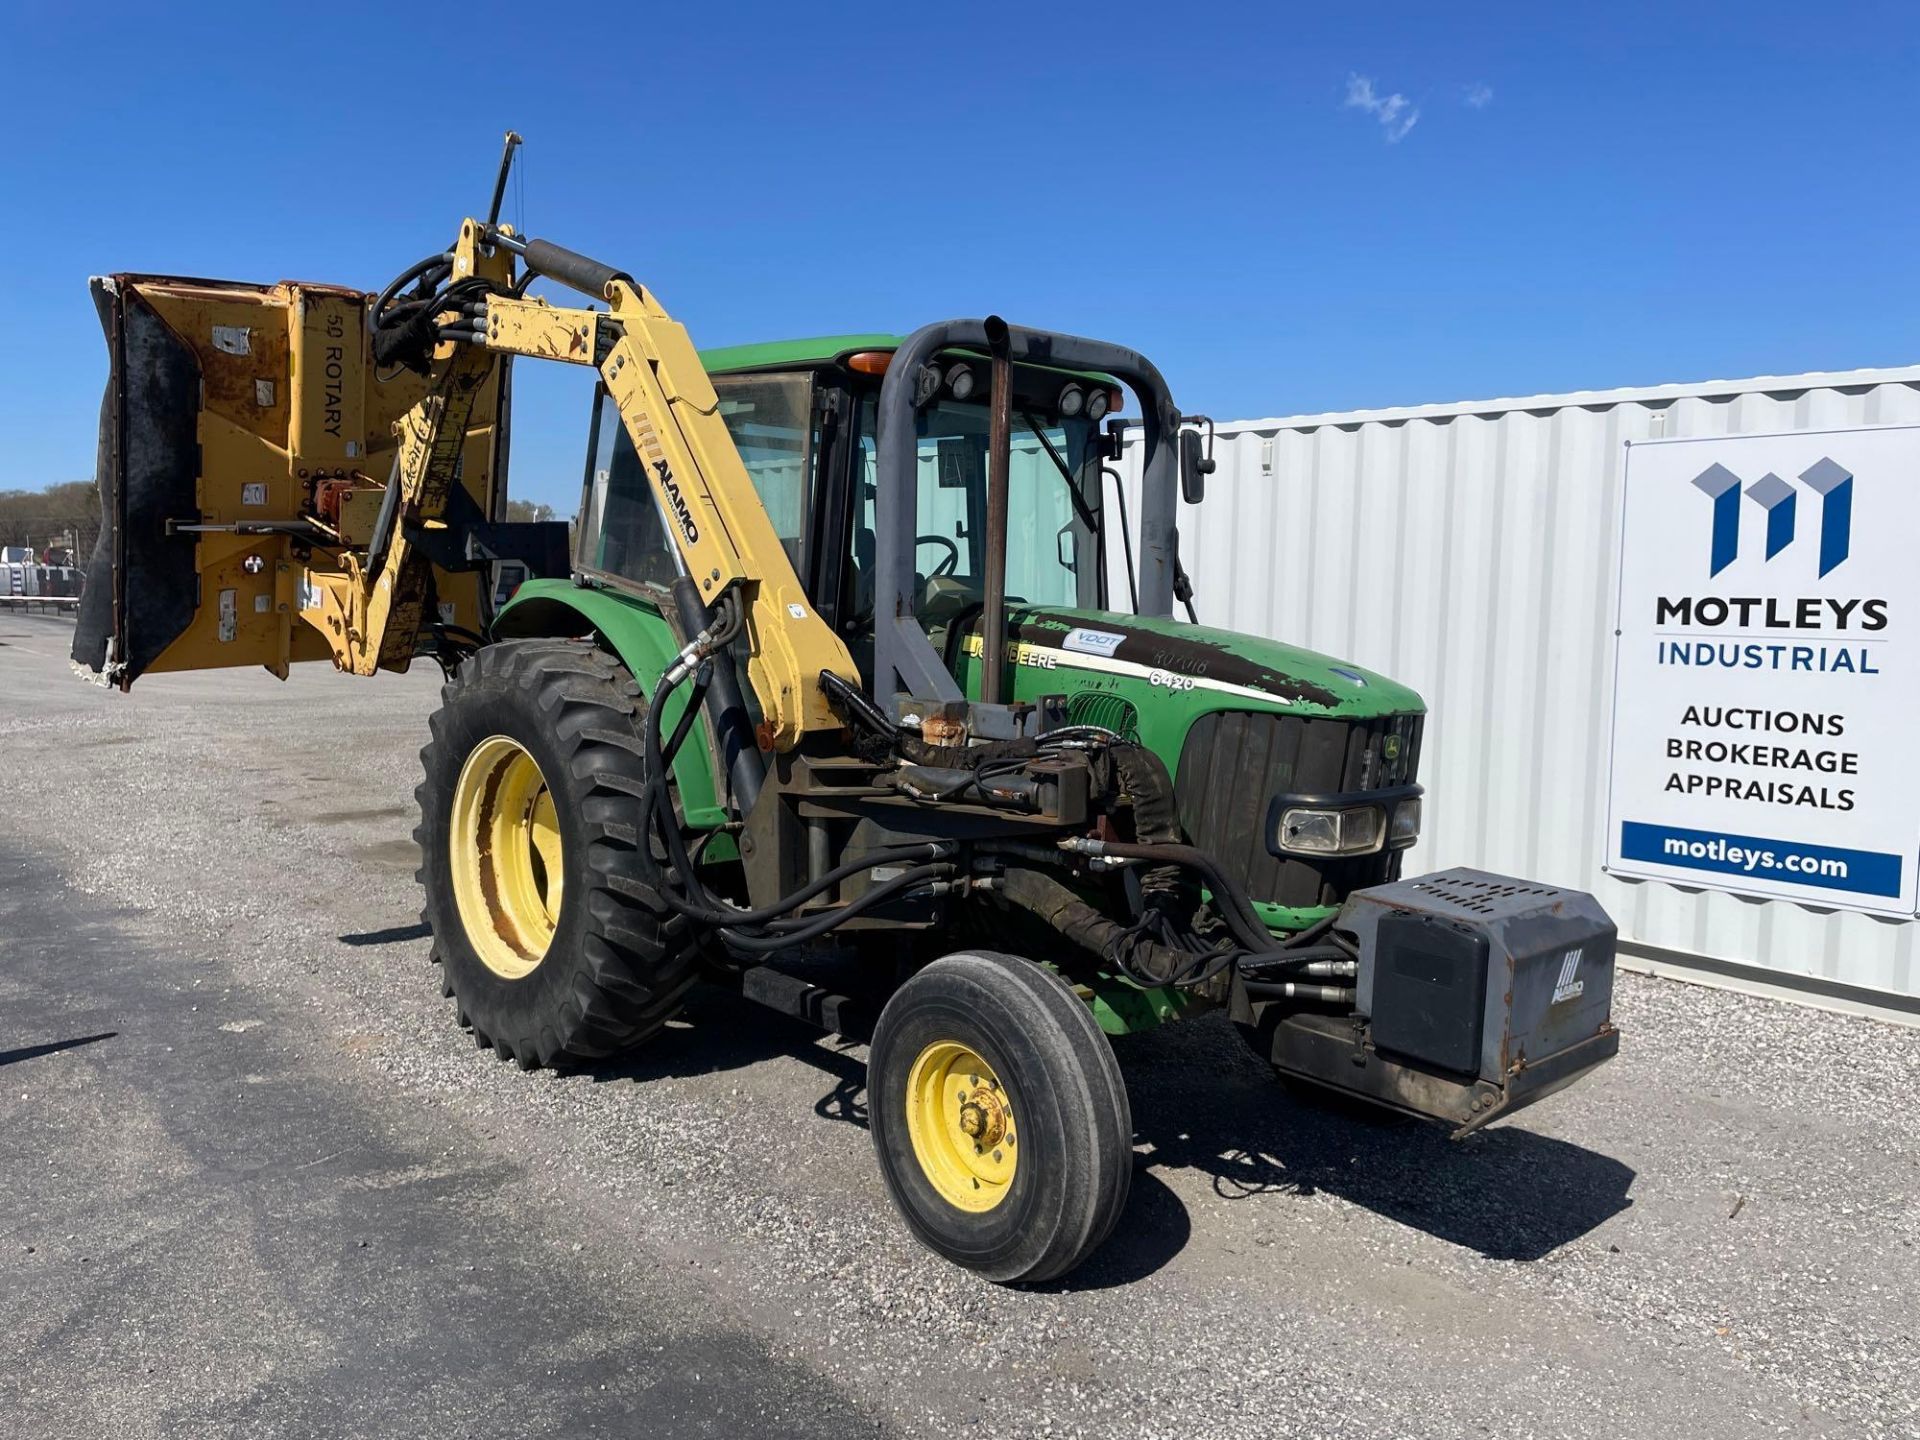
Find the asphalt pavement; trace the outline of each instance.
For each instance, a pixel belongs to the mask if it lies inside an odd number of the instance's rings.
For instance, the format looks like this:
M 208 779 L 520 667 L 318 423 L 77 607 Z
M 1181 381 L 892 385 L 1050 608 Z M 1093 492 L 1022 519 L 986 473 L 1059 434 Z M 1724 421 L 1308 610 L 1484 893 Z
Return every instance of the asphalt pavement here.
M 1292 1098 L 1212 1019 L 1120 1043 L 1138 1133 L 1134 1193 L 1119 1235 L 1074 1277 L 1036 1290 L 990 1287 L 915 1246 L 889 1207 L 865 1134 L 863 1050 L 712 990 L 641 1053 L 581 1075 L 520 1074 L 454 1028 L 417 922 L 412 792 L 437 672 L 355 681 L 309 666 L 284 685 L 263 673 L 146 677 L 125 697 L 70 676 L 65 618 L 0 614 L 0 1370 L 0 1436 L 882 1435 L 1077 1436 L 1907 1436 L 1920 1434 L 1920 1031 L 1672 982 L 1621 977 L 1622 1057 L 1581 1084 L 1460 1145 L 1418 1124 L 1374 1121 Z

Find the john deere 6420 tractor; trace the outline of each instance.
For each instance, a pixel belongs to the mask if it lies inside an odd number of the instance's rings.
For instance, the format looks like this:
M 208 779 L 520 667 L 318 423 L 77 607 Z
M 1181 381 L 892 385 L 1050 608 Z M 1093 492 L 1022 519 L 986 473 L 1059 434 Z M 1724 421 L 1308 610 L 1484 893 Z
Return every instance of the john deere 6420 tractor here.
M 684 331 L 628 273 L 502 226 L 490 215 L 375 294 L 306 284 L 244 285 L 126 274 L 94 282 L 112 356 L 98 469 L 107 524 L 76 635 L 75 660 L 121 689 L 147 672 L 323 660 L 357 676 L 437 660 L 447 680 L 424 747 L 418 837 L 432 953 L 460 1024 L 522 1067 L 582 1065 L 647 1042 L 702 979 L 870 1040 L 871 1132 L 890 1193 L 915 1234 L 944 1256 L 1002 1282 L 1062 1275 L 1121 1221 L 1134 1154 L 1127 1095 L 1106 1036 L 1222 1008 L 1282 1074 L 1469 1130 L 1572 1081 L 1616 1051 L 1609 1015 L 1614 928 L 1588 896 L 1467 870 L 1400 878 L 1420 828 L 1421 700 L 1385 677 L 1288 646 L 1179 621 L 1178 505 L 1200 501 L 1210 460 L 1152 363 L 1120 345 L 985 320 L 697 354 Z M 513 361 L 581 365 L 594 380 L 578 525 L 503 524 Z M 1133 516 L 1111 471 L 1126 424 L 1139 428 Z M 536 575 L 496 611 L 493 578 L 507 561 Z M 536 276 L 585 293 L 579 308 L 528 295 Z

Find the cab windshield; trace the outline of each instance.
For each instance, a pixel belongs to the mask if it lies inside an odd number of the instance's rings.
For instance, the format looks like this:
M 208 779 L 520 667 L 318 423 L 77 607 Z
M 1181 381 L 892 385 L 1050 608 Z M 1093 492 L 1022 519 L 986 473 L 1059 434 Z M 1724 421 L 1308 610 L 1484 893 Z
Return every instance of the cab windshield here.
M 1005 595 L 1011 604 L 1109 609 L 1103 550 L 1103 446 L 1097 423 L 1082 416 L 1060 417 L 1024 401 L 1033 392 L 1057 393 L 1058 380 L 1022 370 L 1012 412 Z M 984 597 L 989 411 L 983 397 L 962 401 L 945 394 L 916 414 L 916 608 L 930 632 L 962 631 L 975 620 Z M 823 441 L 812 403 L 813 376 L 788 372 L 715 377 L 721 415 L 790 560 L 805 575 L 806 526 L 815 509 L 812 487 Z M 677 563 L 647 478 L 611 399 L 601 392 L 589 448 L 578 563 L 585 570 L 654 586 L 668 585 Z M 869 391 L 856 403 L 850 514 L 851 604 L 838 627 L 851 641 L 871 628 L 874 594 L 877 396 Z
M 1098 424 L 1082 417 L 1049 416 L 1015 405 L 1012 418 L 1008 491 L 1006 590 L 1008 602 L 1047 606 L 1104 608 L 1105 586 L 1100 539 L 1102 492 Z M 986 404 L 943 397 L 917 413 L 916 575 L 922 623 L 934 631 L 976 609 L 984 596 L 989 411 Z M 864 619 L 872 613 L 875 539 L 877 397 L 868 395 L 859 408 L 852 546 L 855 574 L 854 613 Z

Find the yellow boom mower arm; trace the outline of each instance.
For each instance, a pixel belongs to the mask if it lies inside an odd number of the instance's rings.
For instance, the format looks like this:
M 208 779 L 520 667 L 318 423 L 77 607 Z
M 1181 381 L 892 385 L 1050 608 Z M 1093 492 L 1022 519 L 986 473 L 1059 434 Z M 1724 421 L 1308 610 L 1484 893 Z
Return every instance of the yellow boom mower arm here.
M 743 609 L 748 678 L 761 704 L 763 745 L 784 751 L 811 731 L 840 728 L 816 681 L 823 669 L 859 683 L 850 654 L 812 608 L 721 418 L 714 389 L 685 332 L 632 278 L 548 244 L 467 219 L 449 256 L 451 281 L 481 281 L 484 294 L 433 348 L 430 375 L 380 371 L 370 355 L 370 294 L 291 282 L 269 288 L 127 275 L 95 283 L 114 363 L 103 413 L 100 480 L 107 523 L 76 633 L 75 661 L 123 689 L 140 673 L 262 664 L 284 679 L 290 662 L 325 658 L 354 675 L 405 669 L 436 633 L 478 635 L 489 616 L 484 570 L 454 562 L 467 521 L 492 521 L 502 508 L 505 355 L 573 363 L 597 369 L 644 464 L 682 568 L 708 606 L 730 593 Z M 608 309 L 557 307 L 514 290 L 514 257 L 605 302 Z
M 747 675 L 760 703 L 770 748 L 785 750 L 811 731 L 840 729 L 845 723 L 828 705 L 817 678 L 826 669 L 859 686 L 859 674 L 845 646 L 813 609 L 719 412 L 718 396 L 687 334 L 643 288 L 622 273 L 606 274 L 602 291 L 608 311 L 554 307 L 542 300 L 495 294 L 486 300 L 483 343 L 494 351 L 596 366 L 642 463 L 684 570 L 708 605 L 736 586 L 746 605 Z M 554 268 L 572 283 L 591 284 L 603 267 L 535 241 L 529 246 L 496 232 L 536 264 L 545 256 L 565 256 Z

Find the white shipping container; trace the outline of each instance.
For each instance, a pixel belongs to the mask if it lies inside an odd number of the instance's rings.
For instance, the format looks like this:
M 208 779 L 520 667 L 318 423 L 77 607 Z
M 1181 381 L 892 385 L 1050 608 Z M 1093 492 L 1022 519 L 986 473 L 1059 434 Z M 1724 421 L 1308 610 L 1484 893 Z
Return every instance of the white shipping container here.
M 1277 638 L 1358 662 L 1416 687 L 1429 704 L 1421 778 L 1427 789 L 1425 835 L 1408 861 L 1414 872 L 1467 864 L 1593 891 L 1619 923 L 1623 955 L 1759 987 L 1776 978 L 1812 995 L 1920 1013 L 1914 923 L 1610 876 L 1602 872 L 1622 474 L 1627 441 L 1920 423 L 1920 367 L 1780 377 L 1234 422 L 1219 425 L 1215 471 L 1202 507 L 1181 506 L 1180 536 L 1201 622 Z M 1137 526 L 1138 429 L 1132 429 L 1123 468 Z

